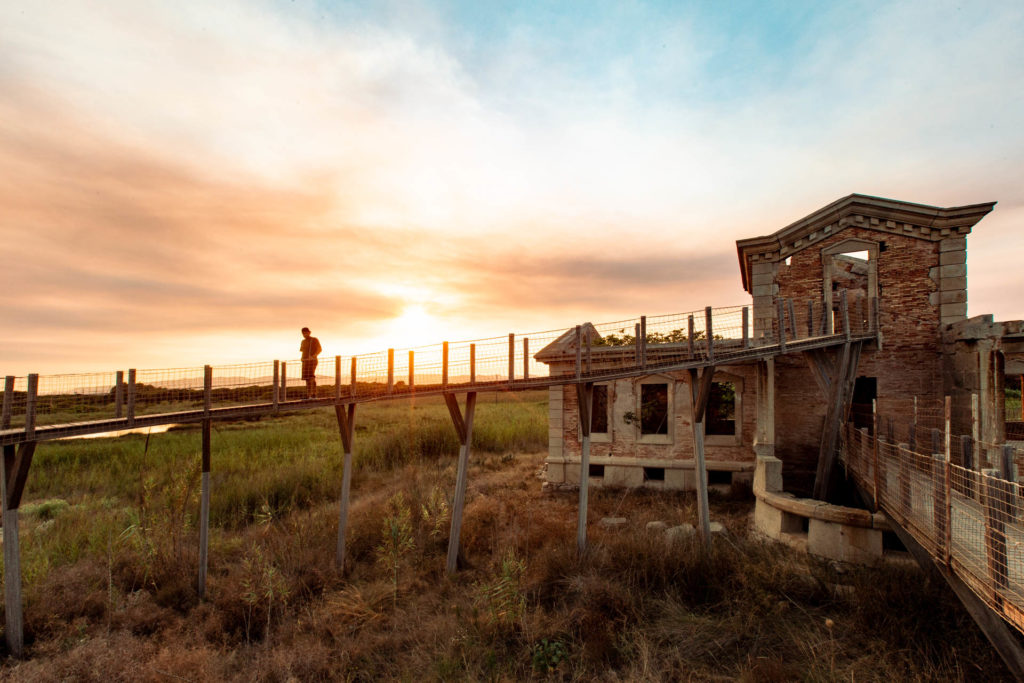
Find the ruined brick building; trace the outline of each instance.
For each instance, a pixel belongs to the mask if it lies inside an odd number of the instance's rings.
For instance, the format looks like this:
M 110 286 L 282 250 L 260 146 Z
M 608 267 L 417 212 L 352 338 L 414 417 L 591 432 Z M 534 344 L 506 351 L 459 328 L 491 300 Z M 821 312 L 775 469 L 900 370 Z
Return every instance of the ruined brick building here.
M 877 401 L 878 411 L 905 411 L 915 399 L 924 406 L 952 395 L 955 416 L 969 415 L 972 395 L 979 396 L 984 440 L 997 442 L 1018 427 L 1004 415 L 1003 390 L 1007 372 L 1024 373 L 1024 328 L 1020 322 L 994 323 L 989 315 L 967 319 L 966 243 L 972 228 L 993 209 L 995 202 L 944 208 L 854 194 L 830 204 L 772 234 L 736 242 L 741 281 L 752 297 L 750 332 L 753 341 L 777 335 L 780 319 L 789 335 L 831 333 L 837 319 L 840 298 L 845 298 L 850 319 L 878 333 L 850 363 L 850 391 L 842 410 L 857 419 Z M 821 454 L 827 409 L 821 367 L 829 362 L 827 353 L 793 352 L 716 367 L 705 423 L 708 478 L 711 484 L 751 479 L 757 454 L 781 458 L 787 490 L 810 494 Z M 595 383 L 591 421 L 590 485 L 691 489 L 695 487 L 690 378 L 685 371 Z M 581 433 L 576 388 L 567 385 L 550 387 L 547 477 L 551 483 L 579 483 Z M 565 358 L 572 350 L 573 336 L 569 333 L 535 355 L 555 374 L 568 373 Z M 603 344 L 594 329 L 593 363 L 611 362 L 623 349 Z

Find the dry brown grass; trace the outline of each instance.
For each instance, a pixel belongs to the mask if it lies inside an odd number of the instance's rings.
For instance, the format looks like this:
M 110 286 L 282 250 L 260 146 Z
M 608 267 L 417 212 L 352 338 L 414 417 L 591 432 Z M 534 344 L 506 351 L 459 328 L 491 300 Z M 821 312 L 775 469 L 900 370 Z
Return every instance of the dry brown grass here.
M 459 574 L 446 577 L 447 518 L 438 536 L 434 519 L 420 514 L 438 488 L 450 494 L 455 475 L 451 461 L 433 460 L 359 476 L 353 494 L 348 541 L 349 564 L 343 574 L 333 568 L 336 504 L 311 506 L 234 531 L 215 530 L 206 601 L 196 600 L 193 568 L 167 562 L 157 582 L 143 575 L 130 554 L 109 565 L 86 559 L 52 573 L 31 588 L 26 613 L 28 660 L 5 662 L 0 674 L 11 680 L 213 681 L 424 680 L 923 680 L 999 679 L 1007 677 L 998 660 L 948 592 L 913 569 L 856 570 L 838 576 L 825 564 L 746 538 L 750 500 L 714 497 L 712 512 L 731 532 L 705 556 L 693 542 L 667 547 L 663 535 L 645 531 L 647 521 L 696 522 L 692 494 L 597 489 L 591 493 L 589 551 L 581 560 L 575 553 L 576 497 L 542 494 L 537 474 L 543 455 L 503 456 L 476 457 L 470 472 Z M 401 561 L 397 601 L 375 555 L 388 498 L 399 489 L 411 508 L 415 551 Z M 628 529 L 608 532 L 596 523 L 604 516 L 627 516 Z M 503 575 L 502 561 L 510 556 L 523 562 L 522 575 Z M 493 600 L 507 598 L 522 609 L 493 610 Z M 268 599 L 264 584 L 277 586 Z

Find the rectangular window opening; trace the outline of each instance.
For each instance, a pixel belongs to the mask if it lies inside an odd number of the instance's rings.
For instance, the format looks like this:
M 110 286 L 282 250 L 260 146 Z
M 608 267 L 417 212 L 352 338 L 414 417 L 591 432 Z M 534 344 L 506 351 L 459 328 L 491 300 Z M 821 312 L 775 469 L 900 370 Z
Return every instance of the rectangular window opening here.
M 668 383 L 658 383 L 641 385 L 641 435 L 665 435 L 669 434 L 668 425 Z
M 665 469 L 662 467 L 643 467 L 643 477 L 644 481 L 665 481 Z
M 708 470 L 707 474 L 708 476 L 708 485 L 732 485 L 732 471 Z
M 603 478 L 605 473 L 605 466 L 597 464 L 590 464 L 588 473 L 589 477 L 594 478 Z
M 736 435 L 736 385 L 731 382 L 713 382 L 708 401 L 706 423 L 706 435 L 725 435 L 732 436 Z

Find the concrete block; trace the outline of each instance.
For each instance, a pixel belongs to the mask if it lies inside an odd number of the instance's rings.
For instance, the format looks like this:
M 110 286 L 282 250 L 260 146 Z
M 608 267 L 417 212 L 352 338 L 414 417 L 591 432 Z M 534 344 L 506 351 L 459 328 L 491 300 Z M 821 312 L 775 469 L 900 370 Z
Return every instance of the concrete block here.
M 960 237 L 958 238 L 952 238 L 941 240 L 939 244 L 940 252 L 957 251 L 962 251 L 966 250 L 966 237 Z
M 946 317 L 953 316 L 966 317 L 967 309 L 967 303 L 951 303 L 949 304 L 942 304 L 940 307 L 940 317 Z
M 765 285 L 769 285 L 774 284 L 774 276 L 770 273 L 765 273 L 752 276 L 751 283 L 754 286 Z
M 685 524 L 668 528 L 665 533 L 666 541 L 670 544 L 683 541 L 696 535 L 696 530 L 694 526 L 690 524 Z
M 939 289 L 942 291 L 949 291 L 966 290 L 967 284 L 967 277 L 954 277 L 952 278 L 940 278 L 938 281 Z
M 760 274 L 769 273 L 769 274 L 774 273 L 776 265 L 772 263 L 756 263 L 751 266 L 751 271 L 752 275 L 756 275 Z
M 727 533 L 726 529 L 722 523 L 714 521 L 711 521 L 709 524 L 710 533 L 713 535 L 723 535 Z
M 812 518 L 809 522 L 808 537 L 808 552 L 829 559 L 861 564 L 871 564 L 881 559 L 883 552 L 882 531 L 871 528 L 852 527 Z
M 666 468 L 665 473 L 665 477 L 664 488 L 671 490 L 696 490 L 696 480 L 694 470 L 687 468 Z M 640 468 L 635 468 L 642 471 Z
M 769 284 L 763 285 L 757 285 L 752 288 L 752 294 L 754 297 L 767 296 L 774 294 L 773 285 Z
M 618 487 L 640 487 L 643 483 L 643 472 L 642 467 L 623 466 L 605 465 L 604 485 Z
M 565 463 L 548 461 L 547 464 L 547 481 L 555 483 L 561 483 L 565 482 Z
M 939 278 L 960 277 L 966 277 L 966 264 L 959 264 L 957 265 L 943 265 L 938 267 L 938 274 Z
M 756 531 L 768 537 L 776 540 L 780 539 L 783 531 L 785 513 L 773 507 L 760 499 L 757 499 L 755 504 L 754 525 Z
M 938 300 L 940 304 L 952 304 L 961 303 L 966 304 L 967 300 L 967 294 L 966 290 L 949 290 L 939 292 Z
M 766 457 L 758 456 L 754 471 L 753 486 L 755 493 L 768 492 L 781 492 L 783 487 L 782 474 L 782 461 L 774 457 Z
M 966 263 L 966 251 L 950 251 L 948 252 L 944 252 L 940 254 L 940 266 Z
M 667 524 L 663 521 L 652 521 L 647 523 L 646 528 L 647 532 L 664 532 L 667 528 Z

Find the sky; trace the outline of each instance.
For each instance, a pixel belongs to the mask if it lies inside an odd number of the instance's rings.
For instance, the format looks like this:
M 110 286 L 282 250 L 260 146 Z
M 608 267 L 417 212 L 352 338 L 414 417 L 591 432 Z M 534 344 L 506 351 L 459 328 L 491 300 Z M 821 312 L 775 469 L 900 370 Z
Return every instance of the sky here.
M 298 357 L 299 327 L 310 326 L 328 355 L 345 355 L 605 321 L 750 303 L 740 284 L 734 240 L 772 232 L 853 191 L 941 206 L 999 201 L 968 240 L 969 314 L 1024 319 L 1024 182 L 1024 4 L 923 2 L 394 2 L 58 0 L 0 2 L 0 374 L 59 373 L 219 364 Z

